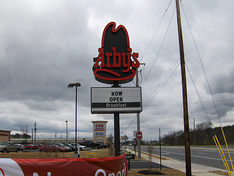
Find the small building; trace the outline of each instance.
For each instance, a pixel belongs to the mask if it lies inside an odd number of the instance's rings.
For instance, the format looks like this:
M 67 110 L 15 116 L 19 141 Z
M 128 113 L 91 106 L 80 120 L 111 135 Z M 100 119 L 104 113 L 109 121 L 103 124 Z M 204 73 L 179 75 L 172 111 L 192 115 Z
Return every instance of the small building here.
M 11 131 L 4 130 L 0 130 L 0 142 L 5 141 L 10 141 L 10 133 Z
M 92 121 L 93 125 L 93 140 L 94 142 L 103 143 L 105 144 L 106 142 L 106 123 L 109 121 Z

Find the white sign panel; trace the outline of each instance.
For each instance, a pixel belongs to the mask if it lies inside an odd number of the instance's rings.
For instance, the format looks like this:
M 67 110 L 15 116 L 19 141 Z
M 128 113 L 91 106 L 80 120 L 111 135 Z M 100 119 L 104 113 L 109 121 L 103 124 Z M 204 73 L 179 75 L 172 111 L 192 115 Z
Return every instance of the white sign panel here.
M 94 132 L 94 136 L 106 136 L 106 133 L 104 132 Z
M 111 113 L 115 112 L 126 113 L 134 113 L 141 112 L 142 110 L 142 104 L 141 87 L 112 87 L 108 88 L 104 87 L 95 87 L 91 88 L 91 111 L 93 114 L 104 113 Z

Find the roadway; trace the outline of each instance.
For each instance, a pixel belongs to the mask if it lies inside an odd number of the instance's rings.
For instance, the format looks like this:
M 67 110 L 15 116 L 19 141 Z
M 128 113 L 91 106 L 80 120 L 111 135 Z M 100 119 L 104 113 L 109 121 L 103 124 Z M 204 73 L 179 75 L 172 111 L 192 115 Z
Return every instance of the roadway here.
M 191 147 L 191 162 L 194 163 L 198 164 L 212 167 L 221 169 L 225 169 L 223 162 L 217 148 L 213 147 Z M 184 147 L 168 147 L 162 146 L 161 152 L 161 156 L 166 158 L 170 158 L 181 161 L 185 161 L 185 152 Z M 160 155 L 160 151 L 159 146 L 155 146 L 153 149 L 153 154 L 158 156 Z M 228 154 L 226 148 L 224 149 L 223 149 L 230 168 L 232 171 L 232 168 Z M 232 159 L 234 160 L 234 148 L 230 148 L 230 154 Z M 148 154 L 147 147 L 142 146 L 141 148 L 142 152 L 147 152 Z M 133 147 L 129 147 L 132 149 L 133 149 Z

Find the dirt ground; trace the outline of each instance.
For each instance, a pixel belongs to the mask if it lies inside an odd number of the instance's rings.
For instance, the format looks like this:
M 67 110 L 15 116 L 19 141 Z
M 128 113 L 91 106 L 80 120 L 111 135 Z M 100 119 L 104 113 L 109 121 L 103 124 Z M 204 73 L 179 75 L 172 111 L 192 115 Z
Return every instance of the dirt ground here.
M 74 152 L 66 152 L 52 153 L 42 152 L 38 153 L 34 152 L 21 152 L 17 153 L 0 153 L 0 158 L 32 158 L 30 159 L 37 158 L 73 158 L 74 156 Z M 106 157 L 110 157 L 114 156 L 113 151 L 112 153 L 108 150 L 110 149 L 97 149 L 99 150 L 85 151 L 81 151 L 80 153 L 80 157 L 83 158 L 95 158 L 95 157 L 99 158 Z M 153 169 L 151 174 L 147 174 L 148 176 L 155 175 L 175 176 L 181 176 L 186 175 L 186 174 L 180 171 L 173 169 L 167 169 L 163 168 L 160 172 L 160 169 Z M 141 170 L 143 169 L 131 169 L 128 173 L 129 176 L 145 176 L 148 170 L 147 169 Z M 217 173 L 221 175 L 224 173 Z M 138 173 L 141 172 L 143 173 Z

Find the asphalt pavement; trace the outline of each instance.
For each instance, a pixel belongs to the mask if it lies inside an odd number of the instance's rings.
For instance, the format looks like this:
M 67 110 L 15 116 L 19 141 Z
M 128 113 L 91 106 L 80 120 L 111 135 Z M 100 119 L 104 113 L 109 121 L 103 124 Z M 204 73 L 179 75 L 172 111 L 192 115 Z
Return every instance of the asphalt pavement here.
M 223 161 L 221 157 L 217 148 L 213 147 L 192 147 L 190 148 L 191 152 L 191 162 L 194 163 L 204 165 L 209 167 L 213 167 L 219 169 L 225 169 Z M 164 157 L 167 157 L 182 161 L 185 161 L 185 151 L 184 147 L 164 147 L 166 146 L 162 147 L 162 154 L 160 154 Z M 224 153 L 229 166 L 231 167 L 231 162 L 227 151 L 224 147 L 223 150 Z M 159 147 L 154 147 L 154 151 L 152 152 L 156 155 L 159 155 Z M 230 152 L 231 158 L 234 158 L 234 151 L 231 147 L 230 149 Z M 146 147 L 142 147 L 142 151 L 147 152 L 147 148 Z
M 209 172 L 212 171 L 221 171 L 226 172 L 226 170 L 208 166 L 194 163 L 191 164 L 192 170 L 192 175 L 195 176 L 218 176 L 217 174 L 211 173 Z M 187 172 L 185 170 L 185 162 L 182 160 L 177 160 L 172 158 L 166 157 L 166 160 L 162 160 L 162 163 L 163 167 L 166 167 L 178 170 L 183 172 Z M 159 158 L 153 157 L 152 162 L 158 164 L 158 165 L 154 165 L 155 167 L 159 167 L 158 166 L 160 162 Z M 148 156 L 146 153 L 142 151 L 141 157 L 146 160 L 148 160 Z M 135 154 L 135 151 L 131 150 L 132 149 L 127 149 L 127 151 L 128 151 Z M 138 155 L 137 151 L 136 154 Z

